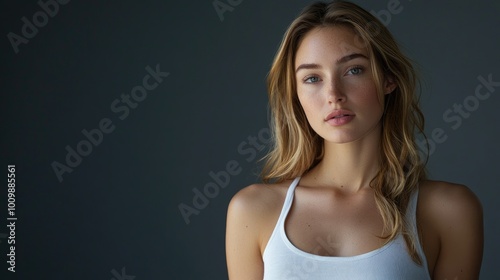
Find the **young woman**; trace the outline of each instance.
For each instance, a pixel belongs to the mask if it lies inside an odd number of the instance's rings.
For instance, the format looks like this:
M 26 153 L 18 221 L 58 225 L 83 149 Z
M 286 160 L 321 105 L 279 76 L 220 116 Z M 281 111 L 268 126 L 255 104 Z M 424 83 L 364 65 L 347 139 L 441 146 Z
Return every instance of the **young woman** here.
M 268 76 L 269 103 L 271 108 L 274 145 L 267 157 L 262 184 L 251 185 L 238 192 L 229 203 L 227 218 L 226 247 L 228 271 L 230 280 L 251 279 L 382 279 L 386 280 L 459 279 L 469 280 L 478 279 L 482 260 L 483 240 L 482 206 L 476 196 L 465 186 L 439 181 L 427 180 L 413 133 L 423 130 L 423 118 L 416 99 L 416 75 L 410 61 L 403 55 L 388 30 L 370 13 L 350 2 L 336 1 L 331 3 L 318 3 L 308 6 L 291 25 L 285 35 Z

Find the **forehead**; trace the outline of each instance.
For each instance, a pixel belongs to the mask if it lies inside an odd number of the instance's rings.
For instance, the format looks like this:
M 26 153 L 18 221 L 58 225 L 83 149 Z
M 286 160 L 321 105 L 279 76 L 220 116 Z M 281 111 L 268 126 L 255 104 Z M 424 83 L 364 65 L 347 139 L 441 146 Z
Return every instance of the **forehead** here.
M 368 51 L 360 36 L 351 28 L 346 26 L 338 25 L 337 26 L 317 27 L 307 32 L 300 42 L 298 48 L 295 58 L 295 63 L 319 63 L 333 59 L 334 60 L 355 53 L 359 53 L 369 57 Z

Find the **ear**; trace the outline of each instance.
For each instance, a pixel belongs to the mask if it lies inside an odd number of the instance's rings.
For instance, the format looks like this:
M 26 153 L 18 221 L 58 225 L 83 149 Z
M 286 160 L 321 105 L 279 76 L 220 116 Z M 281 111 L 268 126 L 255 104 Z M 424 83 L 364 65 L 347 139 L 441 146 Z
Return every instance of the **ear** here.
M 384 81 L 384 94 L 389 94 L 393 92 L 397 87 L 397 85 L 394 80 L 394 77 L 391 75 L 387 75 Z

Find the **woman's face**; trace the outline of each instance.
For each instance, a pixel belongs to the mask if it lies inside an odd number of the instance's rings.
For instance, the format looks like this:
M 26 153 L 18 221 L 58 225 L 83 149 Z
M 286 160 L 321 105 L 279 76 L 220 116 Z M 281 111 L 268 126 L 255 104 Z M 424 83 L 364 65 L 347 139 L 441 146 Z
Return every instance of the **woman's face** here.
M 316 133 L 327 141 L 338 143 L 345 143 L 358 140 L 371 133 L 378 132 L 380 122 L 383 112 L 383 106 L 379 101 L 376 87 L 373 78 L 368 50 L 360 45 L 353 30 L 347 27 L 337 26 L 316 28 L 307 33 L 300 43 L 295 59 L 295 67 L 298 97 L 309 123 Z M 396 87 L 393 83 L 385 82 L 384 87 L 385 94 L 390 92 Z

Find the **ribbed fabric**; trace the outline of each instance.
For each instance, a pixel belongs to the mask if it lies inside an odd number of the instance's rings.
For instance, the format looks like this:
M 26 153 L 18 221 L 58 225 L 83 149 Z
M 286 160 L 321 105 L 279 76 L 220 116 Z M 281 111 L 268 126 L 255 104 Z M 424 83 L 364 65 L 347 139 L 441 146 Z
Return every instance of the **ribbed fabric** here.
M 423 266 L 417 265 L 411 258 L 406 248 L 404 238 L 400 235 L 392 241 L 380 248 L 363 254 L 347 257 L 319 256 L 300 250 L 291 243 L 285 233 L 285 221 L 293 201 L 294 191 L 301 177 L 297 177 L 289 187 L 283 207 L 277 223 L 263 254 L 264 268 L 264 280 L 290 280 L 309 279 L 313 280 L 332 279 L 367 280 L 430 280 L 431 278 L 428 272 L 427 262 L 420 243 L 417 238 L 417 251 L 423 261 Z M 411 196 L 406 214 L 410 225 L 410 229 L 416 235 L 416 212 L 418 193 L 418 188 Z

